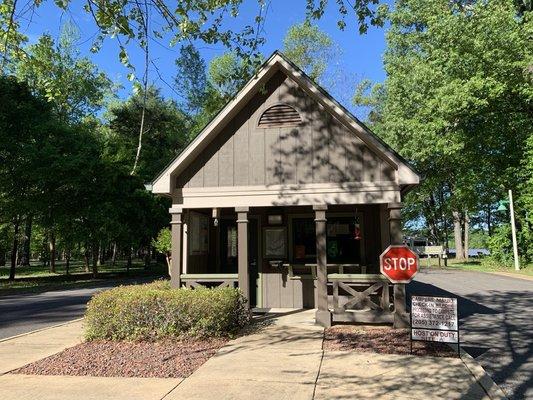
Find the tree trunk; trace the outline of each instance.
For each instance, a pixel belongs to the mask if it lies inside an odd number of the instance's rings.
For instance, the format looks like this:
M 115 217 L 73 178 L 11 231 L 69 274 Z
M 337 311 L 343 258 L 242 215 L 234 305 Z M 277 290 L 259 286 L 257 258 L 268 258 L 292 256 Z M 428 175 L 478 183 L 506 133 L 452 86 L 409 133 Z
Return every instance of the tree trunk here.
M 454 226 L 454 237 L 455 241 L 456 259 L 459 260 L 464 260 L 463 238 L 462 235 L 462 226 L 460 213 L 457 211 L 452 211 Z
M 49 244 L 50 264 L 50 272 L 52 273 L 56 273 L 56 239 L 54 231 L 50 232 L 49 240 Z
M 11 258 L 11 263 L 10 267 L 9 280 L 12 281 L 15 279 L 15 275 L 17 262 L 17 251 L 19 244 L 18 238 L 19 232 L 19 219 L 17 216 L 14 220 L 14 236 L 12 245 Z
M 88 273 L 89 273 L 89 251 L 87 243 L 85 246 L 84 256 L 85 272 Z
M 98 274 L 98 252 L 99 246 L 94 243 L 92 247 L 92 270 L 93 278 L 96 278 Z
M 491 208 L 489 204 L 487 207 L 487 225 L 488 235 L 491 236 L 492 234 L 492 230 L 491 217 L 492 219 Z
M 117 250 L 117 245 L 116 241 L 113 245 L 112 260 L 112 266 L 114 267 L 116 264 Z
M 132 264 L 132 248 L 130 247 L 128 251 L 127 263 L 126 265 L 127 273 L 128 275 Z
M 31 243 L 32 227 L 33 217 L 31 214 L 26 217 L 25 223 L 24 238 L 22 246 L 22 253 L 19 261 L 19 265 L 24 266 L 30 266 L 31 248 Z
M 470 220 L 467 212 L 465 212 L 464 223 L 464 257 L 467 262 L 468 262 L 469 258 L 469 224 Z
M 102 265 L 103 255 L 103 247 L 102 242 L 99 242 L 98 247 L 98 253 L 97 262 L 97 266 L 101 266 Z
M 70 249 L 69 249 L 65 251 L 65 271 L 66 275 L 69 275 L 70 261 L 71 257 L 71 253 Z

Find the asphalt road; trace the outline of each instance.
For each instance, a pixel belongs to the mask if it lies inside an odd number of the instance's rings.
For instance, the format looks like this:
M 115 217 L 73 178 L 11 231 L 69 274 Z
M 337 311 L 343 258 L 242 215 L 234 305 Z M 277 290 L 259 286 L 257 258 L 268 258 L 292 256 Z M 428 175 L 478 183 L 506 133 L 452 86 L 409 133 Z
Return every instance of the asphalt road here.
M 511 399 L 533 399 L 533 281 L 485 273 L 465 271 L 435 270 L 428 271 L 424 270 L 417 274 L 414 281 L 407 286 L 408 302 L 410 294 L 458 296 L 461 341 L 464 349 L 477 360 Z
M 50 291 L 36 294 L 19 294 L 0 296 L 0 339 L 55 325 L 82 317 L 86 308 L 86 304 L 96 292 L 122 284 L 146 282 L 154 278 L 140 278 L 117 281 L 110 281 L 89 287 Z

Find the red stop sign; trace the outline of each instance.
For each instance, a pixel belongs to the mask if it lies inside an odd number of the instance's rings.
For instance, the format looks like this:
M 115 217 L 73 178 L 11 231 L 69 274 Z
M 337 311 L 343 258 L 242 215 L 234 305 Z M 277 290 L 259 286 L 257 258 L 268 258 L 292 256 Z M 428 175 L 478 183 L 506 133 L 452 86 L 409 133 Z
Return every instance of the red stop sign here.
M 387 276 L 392 283 L 406 283 L 410 282 L 418 271 L 419 262 L 418 255 L 405 245 L 391 245 L 380 255 L 380 270 L 383 275 Z

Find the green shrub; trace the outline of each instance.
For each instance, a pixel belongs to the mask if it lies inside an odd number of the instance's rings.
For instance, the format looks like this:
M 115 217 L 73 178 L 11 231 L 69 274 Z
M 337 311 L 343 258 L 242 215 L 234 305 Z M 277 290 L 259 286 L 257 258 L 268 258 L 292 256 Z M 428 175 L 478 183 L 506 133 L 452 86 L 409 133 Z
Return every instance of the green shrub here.
M 122 340 L 153 340 L 168 337 L 208 337 L 231 336 L 236 333 L 250 321 L 250 313 L 246 306 L 246 300 L 238 289 L 226 288 L 171 289 L 168 281 L 159 281 L 154 283 L 142 285 L 122 286 L 98 293 L 89 302 L 85 317 L 85 336 L 87 340 L 101 339 Z

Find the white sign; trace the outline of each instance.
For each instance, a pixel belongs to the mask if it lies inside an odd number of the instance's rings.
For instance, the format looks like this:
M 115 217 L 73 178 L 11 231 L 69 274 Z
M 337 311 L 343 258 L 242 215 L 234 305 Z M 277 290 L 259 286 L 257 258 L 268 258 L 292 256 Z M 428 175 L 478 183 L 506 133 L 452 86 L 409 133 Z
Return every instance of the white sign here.
M 439 342 L 454 343 L 458 343 L 458 331 L 431 330 L 423 329 L 412 329 L 412 335 L 411 333 L 412 340 L 426 341 Z
M 411 303 L 411 336 L 413 340 L 420 340 L 435 341 L 453 343 L 458 343 L 458 323 L 457 298 L 418 296 L 412 296 Z

